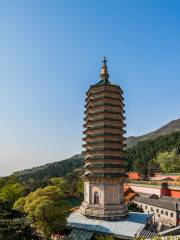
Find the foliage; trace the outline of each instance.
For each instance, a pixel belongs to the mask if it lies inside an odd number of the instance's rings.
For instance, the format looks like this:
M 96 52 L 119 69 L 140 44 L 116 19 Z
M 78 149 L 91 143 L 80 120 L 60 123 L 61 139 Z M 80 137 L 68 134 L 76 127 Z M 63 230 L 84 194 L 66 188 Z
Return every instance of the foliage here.
M 162 136 L 173 133 L 174 132 L 180 131 L 180 119 L 176 119 L 178 120 L 174 120 L 163 126 L 159 129 L 157 129 L 157 130 L 141 136 L 136 137 L 132 136 L 128 137 L 126 143 L 127 143 L 127 147 L 130 148 L 136 145 L 138 142 L 146 140 L 152 140 L 160 136 Z
M 5 186 L 6 182 L 4 178 L 0 177 L 0 190 Z
M 10 184 L 20 183 L 19 178 L 17 176 L 13 175 L 12 174 L 9 178 L 8 176 L 7 183 Z
M 11 219 L 23 217 L 23 215 L 20 211 L 12 209 L 10 202 L 4 201 L 0 201 L 0 220 L 5 219 Z
M 55 186 L 58 186 L 63 193 L 67 193 L 74 194 L 83 195 L 84 187 L 83 181 L 82 180 L 79 175 L 83 174 L 82 173 L 78 171 L 74 171 L 63 178 L 52 178 L 50 179 L 50 183 Z
M 17 210 L 13 209 L 12 208 L 10 203 L 8 202 L 0 201 L 0 240 L 4 240 L 4 239 L 8 240 L 19 239 L 17 240 L 30 239 L 38 239 L 35 234 L 34 234 L 32 229 L 30 226 L 30 222 L 25 219 L 27 218 L 24 218 L 24 214 Z
M 165 173 L 180 172 L 180 154 L 178 154 L 176 149 L 171 150 L 173 151 L 167 152 L 162 152 L 157 155 L 156 159 L 154 159 L 154 162 L 160 166 L 161 171 Z
M 45 178 L 41 179 L 36 179 L 32 178 L 25 180 L 24 180 L 20 178 L 23 183 L 25 184 L 26 188 L 26 192 L 27 194 L 34 191 L 39 188 L 43 188 L 46 187 L 49 183 L 49 179 Z
M 27 181 L 30 179 L 34 180 L 35 182 L 42 181 L 48 182 L 49 179 L 57 177 L 63 177 L 72 172 L 76 169 L 80 168 L 84 165 L 84 161 L 83 156 L 79 154 L 65 160 L 47 164 L 43 165 L 39 167 L 35 167 L 31 169 L 20 171 L 13 174 L 18 177 L 21 181 Z
M 60 177 L 58 178 L 52 178 L 50 179 L 50 183 L 54 186 L 58 186 L 62 193 L 63 192 L 70 192 L 71 190 L 71 184 L 68 183 L 65 179 L 66 178 Z
M 26 197 L 20 197 L 14 204 L 13 208 L 14 206 L 14 208 L 19 210 L 20 211 L 24 212 L 24 207 L 26 203 Z
M 83 195 L 84 189 L 84 184 L 81 178 L 80 177 L 77 181 L 77 193 L 81 195 Z
M 83 193 L 84 188 L 82 187 L 84 186 L 83 183 L 82 179 L 80 177 L 82 174 L 82 169 L 81 171 L 77 170 L 74 171 L 65 176 L 65 181 L 69 188 L 69 192 L 72 194 L 78 194 L 82 195 Z
M 37 236 L 30 225 L 30 222 L 23 218 L 19 218 L 19 219 L 0 220 L 0 240 L 25 240 L 23 239 L 30 240 L 40 240 L 39 236 Z
M 75 172 L 70 174 L 64 178 L 54 178 L 50 179 L 50 183 L 54 186 L 57 186 L 64 195 L 65 193 L 66 198 L 65 201 L 71 209 L 72 208 L 79 206 L 81 204 L 84 187 L 84 185 L 82 180 Z
M 66 220 L 68 213 L 68 207 L 64 200 L 64 196 L 60 190 L 57 186 L 49 186 L 47 187 L 38 189 L 27 196 L 23 198 L 21 198 L 14 204 L 14 208 L 19 209 L 23 209 L 24 211 L 27 215 L 29 219 L 33 221 L 33 223 L 37 230 L 41 231 L 46 238 L 49 239 L 51 234 L 63 230 L 66 224 Z
M 0 194 L 0 199 L 5 201 L 9 201 L 11 204 L 12 206 L 14 202 L 18 199 L 24 195 L 25 189 L 24 185 L 20 183 L 11 183 L 7 182 L 7 184 L 1 189 Z
M 169 135 L 163 136 L 161 136 L 153 140 L 147 140 L 140 142 L 135 146 L 132 148 L 126 150 L 127 154 L 127 170 L 130 171 L 136 171 L 140 173 L 143 179 L 146 179 L 148 175 L 153 173 L 156 169 L 157 172 L 157 168 L 152 164 L 152 160 L 156 158 L 158 154 L 158 153 L 167 151 L 168 152 L 172 151 L 175 148 L 177 151 L 177 153 L 180 153 L 180 132 L 176 132 Z

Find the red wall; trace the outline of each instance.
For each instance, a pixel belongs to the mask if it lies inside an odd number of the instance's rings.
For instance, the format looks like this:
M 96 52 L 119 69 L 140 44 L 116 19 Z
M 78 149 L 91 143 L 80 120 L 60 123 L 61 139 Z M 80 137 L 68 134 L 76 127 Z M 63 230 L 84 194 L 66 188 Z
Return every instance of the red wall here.
M 146 186 L 142 186 L 141 184 L 136 185 L 132 184 L 128 184 L 131 188 L 134 191 L 138 193 L 139 192 L 151 194 L 155 194 L 159 196 L 161 196 L 163 190 L 158 186 L 154 188 Z M 180 198 L 180 189 L 172 189 L 170 186 L 167 192 L 167 188 L 166 190 L 165 188 L 166 194 L 165 193 L 162 195 L 166 195 L 176 198 Z
M 155 173 L 155 178 L 157 178 L 157 180 L 160 179 L 169 177 L 170 178 L 174 179 L 175 180 L 179 178 L 180 178 L 180 175 L 175 175 L 171 174 L 173 175 L 169 174 L 165 174 L 165 175 L 159 173 Z
M 180 190 L 171 190 L 170 188 L 170 196 L 176 198 L 180 198 Z

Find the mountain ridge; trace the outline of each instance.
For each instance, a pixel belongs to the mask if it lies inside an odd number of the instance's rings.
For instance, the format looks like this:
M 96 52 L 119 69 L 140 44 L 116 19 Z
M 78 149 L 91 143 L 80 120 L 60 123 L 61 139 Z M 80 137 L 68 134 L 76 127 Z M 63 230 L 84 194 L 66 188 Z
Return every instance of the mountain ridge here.
M 154 139 L 158 137 L 164 135 L 162 136 L 167 135 L 177 131 L 180 131 L 180 117 L 179 119 L 173 120 L 161 127 L 156 130 L 153 131 L 143 135 L 139 136 L 131 136 L 127 137 L 126 141 L 127 147 L 128 148 L 130 148 L 136 145 L 138 142 L 149 139 Z
M 49 163 L 28 169 L 26 169 L 13 173 L 13 174 L 21 179 L 22 177 L 25 181 L 26 180 L 33 178 L 38 178 L 39 180 L 45 178 L 47 179 L 53 176 L 54 177 L 62 177 L 77 169 L 79 169 L 83 167 L 84 163 L 84 159 L 82 154 L 77 154 L 69 158 L 54 162 Z M 158 129 L 154 131 L 144 135 L 136 137 L 131 136 L 127 138 L 127 143 L 128 145 L 127 150 L 133 148 L 136 144 L 145 140 L 153 140 L 159 137 L 160 136 L 168 135 L 175 132 L 180 131 L 180 119 L 178 119 L 172 121 Z
M 25 181 L 32 178 L 36 178 L 39 180 L 47 178 L 45 179 L 47 179 L 53 175 L 53 177 L 62 177 L 75 170 L 75 169 L 82 168 L 84 164 L 84 159 L 82 155 L 83 154 L 77 154 L 67 159 L 45 164 L 37 167 L 29 168 L 31 169 L 26 169 L 19 171 L 13 173 L 16 177 L 23 178 Z

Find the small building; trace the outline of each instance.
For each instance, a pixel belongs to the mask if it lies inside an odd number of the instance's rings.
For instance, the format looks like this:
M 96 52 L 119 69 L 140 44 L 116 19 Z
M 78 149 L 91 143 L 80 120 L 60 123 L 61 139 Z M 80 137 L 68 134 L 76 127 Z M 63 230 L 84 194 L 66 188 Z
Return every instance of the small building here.
M 162 173 L 155 173 L 155 176 L 151 179 L 156 180 L 160 180 L 169 179 L 169 181 L 178 181 L 176 180 L 180 179 L 180 173 L 170 173 L 166 174 Z
M 132 188 L 128 186 L 124 186 L 124 200 L 127 205 L 128 203 L 128 202 L 133 200 L 133 199 L 137 196 L 139 195 L 131 189 Z
M 175 181 L 175 179 L 171 177 L 167 176 L 161 176 L 157 177 L 152 177 L 148 180 L 153 181 L 167 181 L 168 182 Z
M 141 178 L 138 172 L 133 171 L 126 173 L 128 174 L 128 178 L 131 180 L 141 180 Z
M 153 214 L 153 218 L 154 222 L 160 223 L 161 225 L 170 227 L 179 225 L 180 223 L 180 202 L 176 199 L 167 196 L 163 196 L 159 198 L 151 198 L 139 196 L 135 198 L 133 202 L 137 204 L 138 206 L 142 208 L 145 213 L 149 213 Z

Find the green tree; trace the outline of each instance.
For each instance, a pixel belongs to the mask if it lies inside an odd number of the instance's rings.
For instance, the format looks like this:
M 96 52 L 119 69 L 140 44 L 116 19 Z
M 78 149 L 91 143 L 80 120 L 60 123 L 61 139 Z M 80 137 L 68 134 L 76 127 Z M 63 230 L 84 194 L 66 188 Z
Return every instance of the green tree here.
M 68 215 L 68 207 L 64 200 L 64 196 L 60 190 L 59 187 L 55 186 L 49 186 L 47 187 L 38 189 L 27 196 L 18 200 L 14 205 L 14 208 L 19 209 L 23 209 L 23 211 L 27 214 L 28 218 L 32 221 L 37 230 L 41 231 L 46 239 L 50 239 L 51 234 L 63 230 L 66 225 L 66 219 Z
M 4 178 L 0 177 L 0 190 L 5 186 L 6 182 Z
M 17 176 L 13 175 L 12 175 L 8 177 L 7 182 L 7 183 L 11 184 L 20 183 L 20 182 Z
M 63 192 L 68 190 L 70 186 L 69 187 L 65 179 L 61 177 L 56 177 L 58 178 L 51 178 L 50 181 L 53 186 L 58 186 L 62 192 Z
M 161 170 L 165 173 L 180 172 L 180 154 L 178 154 L 176 149 L 171 150 L 173 151 L 167 152 L 169 151 L 159 153 L 154 161 L 158 164 L 159 164 Z
M 81 178 L 78 178 L 77 183 L 77 193 L 81 195 L 83 195 L 84 191 L 84 184 Z
M 24 212 L 24 207 L 26 203 L 26 197 L 20 197 L 14 204 L 14 208 L 19 210 L 20 211 Z
M 19 183 L 8 183 L 1 189 L 0 194 L 0 199 L 5 201 L 9 201 L 11 204 L 12 206 L 14 202 L 24 195 L 25 189 L 24 185 L 23 185 Z
M 63 230 L 66 225 L 67 210 L 66 212 L 65 209 L 65 204 L 62 205 L 62 202 L 55 203 L 57 202 L 50 200 L 44 200 L 38 204 L 34 212 L 34 217 L 37 221 L 36 222 L 36 227 L 42 231 L 47 238 L 49 238 L 50 237 L 52 233 L 58 232 Z
M 72 173 L 70 174 L 63 178 L 63 177 L 52 178 L 50 179 L 50 183 L 54 186 L 58 186 L 63 193 L 68 193 L 82 195 L 84 190 L 84 185 L 82 179 L 74 173 Z
M 179 132 L 175 132 L 171 134 L 163 136 L 158 137 L 152 140 L 147 140 L 141 141 L 135 146 L 131 148 L 126 149 L 127 155 L 127 170 L 130 171 L 138 171 L 143 178 L 146 178 L 147 176 L 155 171 L 159 171 L 159 165 L 154 166 L 153 159 L 156 159 L 157 155 L 162 152 L 170 152 L 174 149 L 176 149 L 177 156 L 179 153 L 180 155 L 180 130 Z

